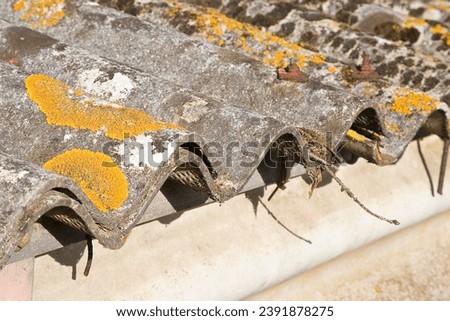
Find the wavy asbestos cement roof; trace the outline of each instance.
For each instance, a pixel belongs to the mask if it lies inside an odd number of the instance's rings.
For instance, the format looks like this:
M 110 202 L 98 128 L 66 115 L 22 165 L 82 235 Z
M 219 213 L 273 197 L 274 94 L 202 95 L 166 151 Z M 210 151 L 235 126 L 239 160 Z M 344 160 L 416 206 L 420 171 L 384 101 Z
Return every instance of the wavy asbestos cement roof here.
M 340 140 L 351 127 L 368 139 L 362 147 L 360 141 L 362 137 L 350 132 L 347 147 L 364 157 L 379 164 L 389 164 L 396 161 L 409 141 L 413 138 L 428 116 L 438 108 L 447 114 L 448 107 L 429 95 L 419 92 L 412 91 L 382 79 L 374 81 L 355 81 L 348 77 L 349 66 L 338 62 L 330 64 L 324 61 L 325 56 L 306 50 L 284 40 L 259 31 L 255 28 L 225 17 L 208 9 L 204 10 L 184 4 L 165 5 L 152 8 L 151 21 L 159 21 L 155 15 L 164 10 L 158 17 L 164 17 L 164 11 L 176 24 L 185 23 L 197 30 L 215 43 L 228 42 L 242 46 L 242 36 L 247 36 L 246 45 L 241 52 L 252 55 L 239 55 L 174 32 L 170 29 L 112 10 L 81 1 L 66 1 L 65 18 L 44 32 L 68 43 L 77 43 L 90 51 L 133 66 L 195 90 L 271 116 L 283 122 L 292 122 L 293 116 L 299 119 L 293 125 L 323 132 L 331 131 L 335 142 Z M 296 60 L 312 80 L 306 85 L 312 89 L 306 92 L 298 85 L 282 84 L 275 78 L 275 69 L 249 58 L 260 59 L 276 67 L 285 67 L 288 61 Z M 11 21 L 20 22 L 20 16 L 11 9 L 11 3 L 3 6 L 4 16 Z M 446 137 L 447 126 L 440 124 L 432 131 Z M 368 124 L 365 114 L 377 113 L 379 117 L 371 117 Z M 352 107 L 346 102 L 351 100 L 357 101 L 358 108 Z M 191 17 L 190 21 L 176 19 L 177 15 Z M 294 116 L 287 105 L 298 107 Z M 140 55 L 130 55 L 130 48 L 139 51 Z M 146 10 L 142 10 L 141 18 L 146 19 Z M 410 107 L 421 112 L 408 113 Z M 311 108 L 310 105 L 321 105 L 319 109 Z M 357 119 L 357 115 L 366 109 L 365 113 Z M 332 111 L 333 117 L 328 116 L 327 110 Z M 210 31 L 204 26 L 212 26 Z M 287 108 L 278 108 L 281 104 Z
M 380 76 L 388 78 L 397 84 L 425 92 L 433 97 L 449 103 L 450 99 L 450 74 L 447 69 L 448 59 L 442 59 L 422 53 L 410 45 L 419 43 L 428 43 L 420 33 L 428 23 L 424 20 L 399 16 L 399 21 L 403 21 L 403 33 L 399 32 L 395 41 L 376 35 L 356 30 L 344 23 L 332 19 L 330 15 L 325 14 L 321 11 L 303 11 L 293 7 L 285 17 L 277 19 L 263 19 L 269 32 L 276 34 L 293 43 L 302 43 L 302 45 L 315 51 L 320 51 L 328 57 L 332 57 L 349 65 L 354 64 L 362 59 L 363 53 L 369 53 L 372 68 L 378 72 Z M 244 21 L 251 22 L 261 19 L 263 10 L 249 10 L 248 8 L 256 7 L 257 1 L 242 1 L 239 8 L 248 15 L 234 14 Z M 275 3 L 269 6 L 270 12 L 282 10 L 286 3 Z M 220 9 L 223 13 L 231 10 L 230 5 L 223 4 Z M 380 8 L 370 7 L 373 15 L 380 12 Z M 266 14 L 270 17 L 270 13 Z
M 246 182 L 263 158 L 272 142 L 287 134 L 293 143 L 301 141 L 295 129 L 270 118 L 199 96 L 121 65 L 80 53 L 72 56 L 70 50 L 53 41 L 46 42 L 47 37 L 30 30 L 4 28 L 7 35 L 18 31 L 20 36 L 13 39 L 23 39 L 28 45 L 34 42 L 41 48 L 28 51 L 32 58 L 34 73 L 24 72 L 25 60 L 21 55 L 22 69 L 6 64 L 1 65 L 0 83 L 7 94 L 0 97 L 0 103 L 4 116 L 1 120 L 2 148 L 6 158 L 2 165 L 2 176 L 5 180 L 5 199 L 7 220 L 22 220 L 26 217 L 34 217 L 34 212 L 23 211 L 26 207 L 35 206 L 44 191 L 40 185 L 35 186 L 21 177 L 49 174 L 47 169 L 72 178 L 76 183 L 62 179 L 59 186 L 55 174 L 48 190 L 58 189 L 61 196 L 69 195 L 83 204 L 74 208 L 74 214 L 81 216 L 83 222 L 75 222 L 107 246 L 115 248 L 134 225 L 161 186 L 173 171 L 182 164 L 189 164 L 175 172 L 174 177 L 205 191 L 214 198 L 222 201 L 236 194 Z M 135 96 L 137 108 L 124 107 L 104 100 L 87 92 L 105 89 L 91 85 L 78 87 L 69 85 L 74 82 L 70 68 L 75 65 L 78 72 L 95 71 L 95 79 L 102 75 L 98 68 L 106 74 L 113 73 L 112 80 L 120 75 L 129 83 L 138 84 L 147 90 L 130 92 L 129 99 L 121 98 L 128 107 Z M 234 153 L 227 155 L 226 162 L 216 162 L 214 168 L 191 148 L 191 142 L 206 150 L 205 145 L 213 143 L 219 146 L 228 146 L 229 142 L 257 142 L 249 155 Z M 11 170 L 10 159 L 19 160 L 25 164 L 40 166 L 35 173 L 16 165 Z M 13 196 L 23 183 L 28 197 L 18 204 Z M 12 245 L 3 243 L 11 232 L 7 229 L 2 235 L 2 246 L 9 254 Z M 50 62 L 56 58 L 61 64 L 58 69 Z M 140 148 L 129 149 L 128 158 L 125 150 L 142 143 Z M 60 60 L 56 56 L 58 50 L 64 50 Z M 172 116 L 178 125 L 167 122 Z M 149 151 L 150 142 L 155 151 Z M 50 58 L 46 63 L 44 57 Z
M 350 68 L 341 56 L 328 57 L 320 52 L 314 52 L 208 9 L 173 2 L 139 7 L 139 17 L 84 1 L 46 1 L 42 11 L 34 8 L 34 1 L 1 1 L 0 6 L 0 107 L 4 116 L 0 120 L 0 180 L 2 209 L 0 213 L 0 267 L 6 262 L 32 224 L 43 215 L 49 216 L 94 236 L 106 247 L 119 248 L 166 180 L 170 179 L 204 193 L 215 200 L 224 201 L 239 193 L 269 152 L 275 149 L 283 167 L 288 162 L 301 163 L 313 177 L 320 170 L 328 149 L 338 151 L 342 146 L 349 152 L 380 165 L 396 163 L 409 142 L 421 131 L 436 134 L 448 142 L 450 112 L 448 106 L 436 92 L 425 93 L 406 87 L 394 77 L 367 79 L 355 77 L 360 70 Z M 308 77 L 300 82 L 280 80 L 283 69 L 293 61 Z M 169 25 L 185 29 L 190 25 L 189 36 L 174 30 Z M 147 20 L 160 21 L 160 26 Z
M 410 46 L 423 52 L 447 61 L 450 57 L 450 31 L 449 26 L 450 6 L 450 2 L 445 0 L 427 1 L 402 1 L 380 0 L 371 0 L 362 2 L 353 0 L 323 1 L 318 2 L 310 1 L 302 1 L 302 5 L 311 10 L 318 10 L 338 21 L 345 23 L 364 32 L 373 33 L 390 40 L 408 42 Z

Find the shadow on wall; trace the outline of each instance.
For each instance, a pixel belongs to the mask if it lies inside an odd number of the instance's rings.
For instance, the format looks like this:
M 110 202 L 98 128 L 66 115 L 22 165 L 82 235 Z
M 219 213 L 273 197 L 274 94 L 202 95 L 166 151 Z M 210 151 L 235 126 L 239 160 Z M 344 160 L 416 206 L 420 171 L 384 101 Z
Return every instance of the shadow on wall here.
M 184 212 L 185 208 L 191 208 L 196 207 L 203 204 L 207 201 L 209 197 L 205 194 L 194 190 L 179 183 L 174 181 L 168 180 L 163 185 L 160 190 L 160 191 L 171 205 L 177 212 L 157 219 L 161 224 L 167 225 L 171 223 L 180 217 Z M 186 195 L 189 195 L 189 198 L 186 198 Z
M 76 281 L 77 275 L 77 265 L 84 253 L 86 248 L 86 237 L 84 233 L 73 228 L 69 227 L 50 218 L 44 216 L 40 219 L 40 223 L 65 247 L 46 253 L 49 255 L 57 262 L 62 265 L 72 267 L 72 279 Z
M 260 201 L 264 196 L 265 190 L 266 189 L 265 187 L 261 187 L 256 189 L 245 192 L 245 198 L 249 200 L 252 204 L 253 207 L 253 211 L 256 219 L 257 216 L 257 213 L 258 205 Z
M 40 222 L 64 247 L 48 253 L 55 261 L 64 266 L 68 266 L 72 267 L 72 280 L 76 280 L 78 272 L 77 266 L 84 254 L 87 246 L 84 233 L 60 223 L 45 216 L 41 218 Z M 199 192 L 193 192 L 191 189 L 176 182 L 168 181 L 162 186 L 161 191 L 173 207 L 177 212 L 173 214 L 162 217 L 156 220 L 161 224 L 168 225 L 180 218 L 185 211 L 178 210 L 186 207 L 186 199 L 182 196 L 189 190 L 191 208 L 207 202 L 208 196 Z M 295 237 L 310 244 L 311 242 L 298 235 L 282 223 L 263 201 L 267 187 L 263 186 L 258 188 L 245 192 L 245 198 L 251 202 L 255 219 L 258 215 L 258 205 L 262 205 L 263 209 L 284 229 Z M 332 179 L 324 176 L 324 181 L 319 185 L 324 186 Z M 183 200 L 182 204 L 179 200 Z M 308 178 L 303 179 L 308 180 Z

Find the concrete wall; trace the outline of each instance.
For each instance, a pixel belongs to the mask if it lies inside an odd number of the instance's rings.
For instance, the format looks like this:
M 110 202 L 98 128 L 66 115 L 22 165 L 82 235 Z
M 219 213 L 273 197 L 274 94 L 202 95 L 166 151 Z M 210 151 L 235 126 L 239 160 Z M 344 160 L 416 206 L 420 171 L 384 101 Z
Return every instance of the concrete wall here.
M 290 279 L 272 288 L 252 296 L 248 299 L 255 300 L 403 300 L 450 300 L 450 212 L 447 212 L 382 239 L 369 245 L 346 254 L 304 273 Z

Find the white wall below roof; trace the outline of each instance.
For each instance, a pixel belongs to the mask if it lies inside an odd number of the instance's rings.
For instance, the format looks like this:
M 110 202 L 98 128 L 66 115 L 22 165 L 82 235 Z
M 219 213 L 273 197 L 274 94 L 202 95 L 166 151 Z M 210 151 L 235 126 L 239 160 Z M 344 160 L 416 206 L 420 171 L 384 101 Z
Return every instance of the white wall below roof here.
M 354 251 L 347 253 L 271 288 L 248 297 L 249 300 L 450 300 L 450 211 L 421 222 Z
M 423 241 L 435 255 L 431 257 L 415 246 L 415 231 L 429 225 L 425 220 L 450 208 L 450 170 L 448 170 L 444 196 L 431 197 L 428 180 L 417 152 L 417 145 L 413 142 L 397 165 L 381 168 L 360 160 L 357 164 L 340 169 L 338 175 L 367 206 L 382 215 L 399 220 L 403 224 L 394 226 L 376 219 L 364 212 L 333 183 L 316 190 L 311 200 L 307 197 L 308 185 L 300 178 L 292 180 L 285 191 L 279 191 L 271 202 L 266 201 L 274 187 L 239 196 L 221 205 L 214 204 L 186 212 L 168 225 L 155 221 L 136 228 L 123 248 L 117 251 L 105 250 L 95 243 L 95 254 L 90 276 L 86 278 L 82 275 L 86 255 L 78 262 L 85 246 L 74 245 L 35 259 L 34 300 L 175 300 L 180 299 L 201 300 L 242 299 L 268 289 L 289 279 L 296 284 L 303 273 L 309 270 L 342 254 L 355 255 L 350 251 L 394 233 L 389 239 L 380 241 L 384 248 L 380 260 L 399 273 L 402 266 L 413 276 L 403 279 L 409 286 L 377 287 L 375 291 L 388 289 L 392 296 L 385 298 L 422 298 L 449 299 L 449 292 L 441 291 L 435 295 L 428 291 L 422 296 L 415 296 L 414 284 L 424 285 L 423 280 L 431 275 L 410 267 L 422 259 L 437 261 L 428 264 L 441 267 L 435 273 L 449 279 L 448 256 L 436 254 L 450 248 L 450 242 L 440 227 L 449 225 L 438 224 L 422 233 Z M 372 260 L 359 260 L 355 259 L 349 264 L 339 263 L 341 259 L 334 261 L 328 269 L 321 268 L 321 278 L 311 278 L 311 283 L 302 278 L 304 293 L 291 292 L 287 282 L 281 285 L 286 291 L 262 292 L 260 298 L 280 299 L 285 298 L 318 299 L 348 298 L 359 299 L 384 298 L 373 294 L 374 288 L 367 273 L 374 264 Z M 422 146 L 436 185 L 440 161 L 442 142 L 434 136 L 423 141 Z M 331 285 L 323 281 L 333 271 L 338 274 L 349 268 L 348 276 L 359 290 L 327 291 L 340 284 L 336 278 Z M 284 229 L 269 215 L 262 205 L 258 203 L 255 215 L 252 202 L 258 194 L 264 194 L 263 201 L 288 228 L 301 236 L 312 241 L 311 245 L 294 237 Z M 364 249 L 366 257 L 376 257 L 380 255 L 375 244 Z M 399 248 L 419 257 L 415 261 L 400 255 Z M 401 229 L 422 221 L 417 227 L 398 233 Z M 76 274 L 71 268 L 75 263 L 77 268 Z M 420 282 L 414 282 L 415 278 L 422 278 Z

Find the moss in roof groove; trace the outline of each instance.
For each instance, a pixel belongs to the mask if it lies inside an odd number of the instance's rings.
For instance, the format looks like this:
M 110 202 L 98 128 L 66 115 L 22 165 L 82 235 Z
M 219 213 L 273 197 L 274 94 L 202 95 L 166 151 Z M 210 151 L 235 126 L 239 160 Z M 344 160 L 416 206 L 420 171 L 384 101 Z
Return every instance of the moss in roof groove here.
M 74 180 L 80 187 L 85 194 L 100 211 L 105 212 L 119 208 L 128 197 L 128 185 L 126 177 L 118 166 L 110 167 L 103 166 L 103 162 L 111 163 L 113 161 L 111 157 L 103 153 L 77 149 L 72 149 L 58 155 L 46 162 L 43 166 L 46 169 L 70 178 Z
M 30 27 L 35 28 L 48 28 L 58 23 L 62 19 L 64 18 L 65 14 L 63 10 L 65 4 L 65 0 L 19 0 L 13 4 L 13 10 L 16 12 L 21 12 L 22 14 L 21 19 L 29 23 Z
M 93 131 L 103 130 L 105 136 L 114 139 L 123 140 L 125 134 L 133 136 L 150 131 L 156 131 L 168 128 L 175 129 L 182 129 L 175 124 L 159 122 L 154 119 L 142 110 L 133 109 L 102 101 L 98 102 L 93 96 L 85 93 L 79 89 L 74 89 L 62 82 L 46 75 L 40 74 L 35 74 L 27 77 L 25 81 L 27 92 L 31 100 L 35 102 L 39 108 L 46 116 L 49 124 L 60 126 L 68 126 L 77 129 L 87 129 Z

